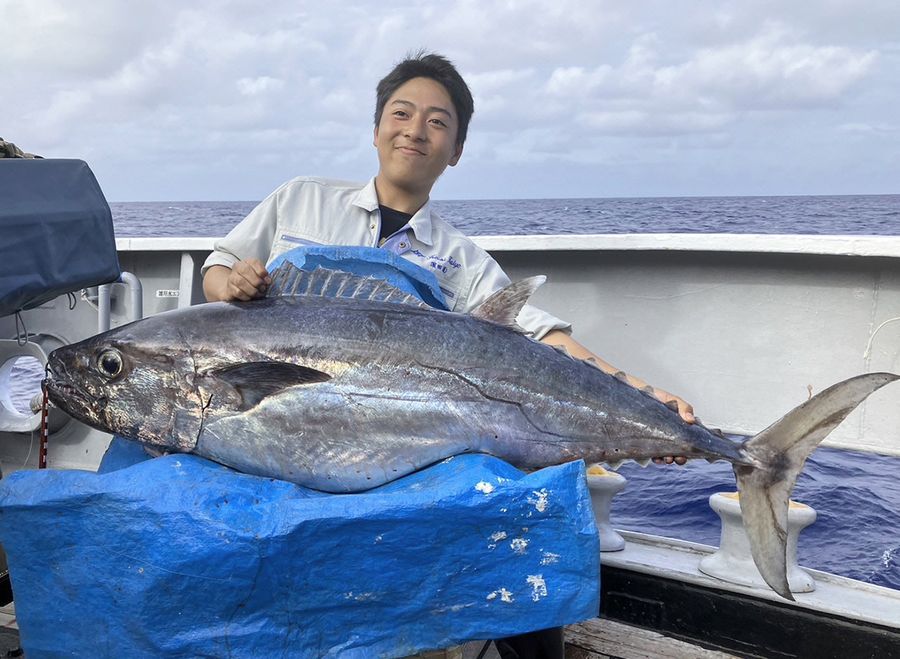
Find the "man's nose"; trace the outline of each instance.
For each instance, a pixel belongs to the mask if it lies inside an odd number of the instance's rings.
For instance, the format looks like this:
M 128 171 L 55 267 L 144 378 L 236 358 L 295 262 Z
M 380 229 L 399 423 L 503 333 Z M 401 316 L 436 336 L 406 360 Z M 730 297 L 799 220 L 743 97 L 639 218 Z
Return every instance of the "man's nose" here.
M 427 138 L 426 124 L 424 119 L 415 118 L 407 123 L 407 129 L 406 133 L 408 138 L 417 141 L 423 141 Z

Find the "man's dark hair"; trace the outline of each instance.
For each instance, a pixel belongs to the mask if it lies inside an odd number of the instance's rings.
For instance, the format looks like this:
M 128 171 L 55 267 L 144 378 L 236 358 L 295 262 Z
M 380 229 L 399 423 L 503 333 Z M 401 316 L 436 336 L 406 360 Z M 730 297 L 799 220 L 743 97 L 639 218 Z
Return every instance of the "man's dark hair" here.
M 463 145 L 466 139 L 468 126 L 474 110 L 473 98 L 467 85 L 452 63 L 441 55 L 420 51 L 411 55 L 396 65 L 392 71 L 379 82 L 376 91 L 375 126 L 379 125 L 387 101 L 398 88 L 413 78 L 422 77 L 431 79 L 439 83 L 447 90 L 457 113 L 458 123 L 457 145 Z

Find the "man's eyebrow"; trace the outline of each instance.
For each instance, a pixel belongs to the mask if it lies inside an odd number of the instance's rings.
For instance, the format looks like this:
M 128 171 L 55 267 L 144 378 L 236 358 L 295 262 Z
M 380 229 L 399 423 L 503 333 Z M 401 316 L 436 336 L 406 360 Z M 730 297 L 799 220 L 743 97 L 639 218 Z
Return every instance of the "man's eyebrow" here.
M 451 118 L 453 117 L 452 113 L 448 110 L 442 107 L 438 106 L 432 106 L 425 109 L 427 113 L 436 112 L 444 114 Z M 415 104 L 409 101 L 401 99 L 396 99 L 391 102 L 391 106 L 392 105 L 400 104 L 406 106 L 415 107 Z

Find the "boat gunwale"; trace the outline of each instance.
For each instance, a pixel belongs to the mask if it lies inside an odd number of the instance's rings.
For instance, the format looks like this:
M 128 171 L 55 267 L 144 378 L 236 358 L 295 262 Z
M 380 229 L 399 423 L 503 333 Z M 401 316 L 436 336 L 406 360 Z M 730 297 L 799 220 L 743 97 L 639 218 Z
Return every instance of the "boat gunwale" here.
M 825 255 L 900 258 L 900 236 L 841 234 L 736 234 L 714 233 L 642 233 L 638 234 L 564 234 L 542 235 L 478 235 L 470 237 L 478 246 L 490 252 L 575 251 L 616 251 L 717 252 L 759 254 Z M 120 237 L 115 240 L 118 251 L 211 251 L 217 238 L 211 236 L 159 237 Z

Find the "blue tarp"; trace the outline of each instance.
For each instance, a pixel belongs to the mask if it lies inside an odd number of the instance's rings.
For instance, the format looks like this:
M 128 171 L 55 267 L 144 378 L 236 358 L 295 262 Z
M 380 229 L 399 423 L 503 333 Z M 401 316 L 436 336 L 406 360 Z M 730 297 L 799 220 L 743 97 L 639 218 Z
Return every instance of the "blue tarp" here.
M 364 494 L 331 496 L 279 481 L 241 474 L 193 455 L 174 455 L 148 460 L 139 446 L 115 439 L 100 473 L 44 470 L 14 473 L 0 482 L 0 537 L 8 553 L 22 644 L 28 656 L 108 656 L 355 657 L 400 656 L 469 640 L 504 636 L 593 617 L 598 614 L 598 540 L 581 461 L 525 475 L 496 458 L 478 455 L 459 456 Z
M 0 316 L 35 307 L 57 296 L 89 286 L 116 281 L 120 275 L 110 209 L 94 176 L 87 164 L 79 160 L 55 159 L 0 159 L 0 254 Z
M 493 638 L 574 622 L 597 615 L 599 608 L 599 543 L 581 461 L 525 475 L 499 459 L 478 455 L 458 456 L 369 492 L 351 495 L 324 494 L 281 481 L 242 474 L 193 455 L 173 455 L 149 460 L 139 445 L 116 438 L 96 474 L 82 471 L 22 471 L 0 480 L 0 539 L 7 551 L 23 648 L 29 657 L 83 656 L 348 657 L 400 656 L 470 640 Z M 428 300 L 416 281 L 429 288 L 434 275 L 390 255 L 373 264 L 368 248 L 302 248 L 287 257 L 310 264 L 339 263 L 340 270 L 377 275 Z
M 397 288 L 417 297 L 433 307 L 445 310 L 449 308 L 435 275 L 431 272 L 387 250 L 369 247 L 351 246 L 303 246 L 288 251 L 278 256 L 266 266 L 271 273 L 286 260 L 303 270 L 311 271 L 319 267 L 353 273 L 362 276 L 371 276 L 388 281 Z

